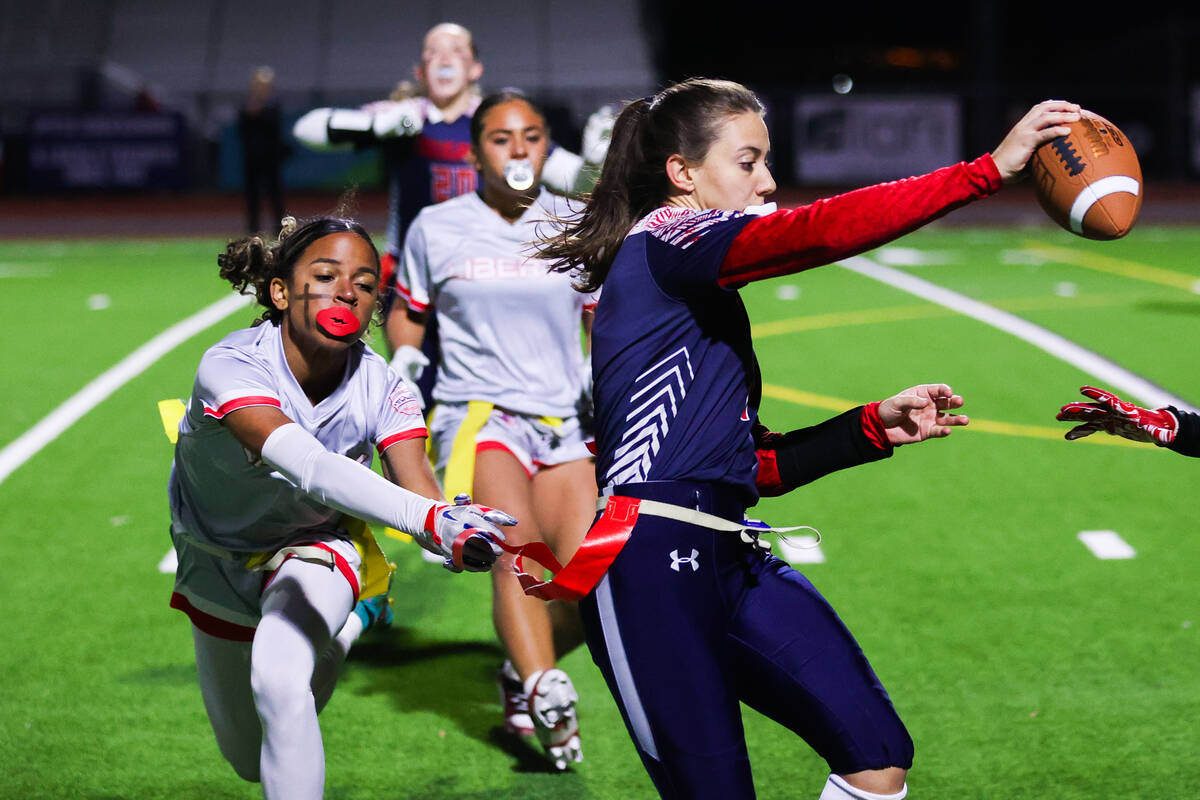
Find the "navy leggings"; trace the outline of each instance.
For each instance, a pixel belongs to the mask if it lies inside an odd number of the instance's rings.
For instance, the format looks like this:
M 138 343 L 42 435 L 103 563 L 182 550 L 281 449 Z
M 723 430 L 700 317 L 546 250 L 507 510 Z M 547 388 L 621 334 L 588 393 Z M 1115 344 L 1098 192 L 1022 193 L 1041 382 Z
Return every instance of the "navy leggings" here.
M 662 798 L 751 798 L 755 796 L 738 703 L 743 702 L 798 734 L 839 774 L 911 764 L 914 745 L 889 698 L 852 635 L 813 585 L 790 565 L 742 542 L 738 536 L 663 518 L 643 516 L 601 583 L 580 602 L 588 645 L 611 690 L 643 762 Z M 718 486 L 684 482 L 652 482 L 618 487 L 617 494 L 660 500 L 740 521 L 740 499 Z

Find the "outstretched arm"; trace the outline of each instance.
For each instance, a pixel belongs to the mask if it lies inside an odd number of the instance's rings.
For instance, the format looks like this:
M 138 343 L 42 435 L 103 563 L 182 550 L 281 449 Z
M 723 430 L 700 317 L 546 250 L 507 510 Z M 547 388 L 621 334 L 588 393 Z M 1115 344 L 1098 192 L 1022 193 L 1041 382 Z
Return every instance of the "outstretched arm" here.
M 418 495 L 386 480 L 367 467 L 347 457 L 328 450 L 314 437 L 273 406 L 252 406 L 231 411 L 222 418 L 222 423 L 253 457 L 257 457 L 318 502 L 374 524 L 392 527 L 410 534 L 425 548 L 450 560 L 449 567 L 474 571 L 488 570 L 502 551 L 496 542 L 505 538 L 497 525 L 514 524 L 515 520 L 502 512 L 475 506 L 453 506 Z
M 1083 386 L 1079 391 L 1094 402 L 1072 402 L 1064 405 L 1056 416 L 1057 420 L 1080 423 L 1064 434 L 1067 440 L 1076 440 L 1100 431 L 1134 441 L 1151 443 L 1174 450 L 1184 455 L 1200 457 L 1200 416 L 1170 406 L 1154 410 L 1143 408 L 1122 399 L 1110 392 L 1091 386 Z
M 962 406 L 963 400 L 944 384 L 924 384 L 907 389 L 885 400 L 858 407 L 817 425 L 781 434 L 769 432 L 760 422 L 755 428 L 756 454 L 758 458 L 757 488 L 762 496 L 777 496 L 838 470 L 890 457 L 897 446 L 948 436 L 952 428 L 968 424 L 968 417 L 948 412 Z
M 1069 132 L 1062 124 L 1079 119 L 1078 105 L 1063 101 L 1046 101 L 1035 106 L 1016 124 L 992 154 L 915 177 L 883 183 L 817 201 L 809 205 L 764 215 L 748 222 L 733 241 L 719 270 L 719 285 L 734 289 L 747 282 L 788 274 L 841 260 L 887 243 L 973 201 L 997 192 L 1003 184 L 1020 178 L 1036 146 Z
M 359 109 L 320 108 L 314 109 L 301 116 L 293 126 L 293 134 L 297 140 L 313 150 L 332 150 L 371 146 L 385 139 L 415 135 L 422 130 L 425 114 L 424 98 L 412 98 L 400 101 L 383 101 L 370 104 Z

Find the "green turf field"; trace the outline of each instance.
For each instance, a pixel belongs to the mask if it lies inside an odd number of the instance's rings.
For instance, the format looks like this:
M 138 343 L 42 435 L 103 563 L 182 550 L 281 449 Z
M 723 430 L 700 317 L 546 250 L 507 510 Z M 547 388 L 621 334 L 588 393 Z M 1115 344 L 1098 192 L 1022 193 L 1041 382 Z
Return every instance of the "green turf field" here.
M 1200 465 L 1168 452 L 1111 439 L 1065 443 L 1054 413 L 1090 375 L 1006 333 L 838 266 L 745 288 L 766 386 L 761 418 L 783 431 L 921 382 L 946 381 L 965 397 L 974 427 L 760 504 L 757 514 L 778 524 L 810 524 L 822 530 L 825 562 L 802 567 L 855 631 L 917 742 L 910 797 L 993 800 L 1187 797 L 1200 729 L 1200 540 L 1189 522 Z M 166 605 L 173 580 L 155 570 L 168 545 L 165 485 L 171 457 L 155 407 L 157 399 L 187 395 L 202 350 L 253 316 L 246 308 L 180 345 L 115 391 L 0 481 L 5 566 L 0 584 L 0 751 L 1 798 L 254 798 L 259 787 L 242 783 L 219 756 L 198 695 L 188 621 Z M 598 672 L 582 649 L 563 661 L 578 686 L 585 761 L 566 774 L 552 774 L 535 750 L 502 737 L 492 674 L 501 657 L 490 628 L 488 580 L 478 575 L 453 576 L 420 560 L 413 546 L 383 540 L 399 567 L 394 591 L 397 626 L 356 646 L 342 684 L 323 716 L 329 798 L 634 798 L 654 795 Z M 914 235 L 867 257 L 1012 313 L 1093 350 L 1193 403 L 1200 403 L 1198 229 L 1144 227 L 1118 243 L 1089 243 L 1058 230 L 936 229 Z M 63 402 L 153 337 L 229 293 L 216 277 L 216 239 L 0 243 L 0 308 L 4 313 L 0 448 L 15 441 Z M 826 777 L 825 765 L 790 733 L 749 711 L 745 725 L 761 798 L 816 797 Z M 1099 560 L 1075 538 L 1078 531 L 1114 530 L 1137 551 L 1131 560 Z

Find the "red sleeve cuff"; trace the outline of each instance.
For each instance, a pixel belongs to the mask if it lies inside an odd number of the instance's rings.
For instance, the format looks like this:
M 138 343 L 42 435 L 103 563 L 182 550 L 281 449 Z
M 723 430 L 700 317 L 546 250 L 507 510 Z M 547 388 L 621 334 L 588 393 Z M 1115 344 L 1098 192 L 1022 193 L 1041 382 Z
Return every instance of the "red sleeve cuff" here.
M 235 398 L 224 403 L 217 409 L 213 409 L 205 404 L 204 409 L 204 414 L 219 420 L 233 411 L 250 406 L 269 406 L 280 408 L 281 404 L 278 398 L 267 396 L 248 396 Z
M 1003 187 L 1003 181 L 991 154 L 984 154 L 968 164 L 968 169 L 979 176 L 984 182 L 986 193 L 995 193 Z
M 861 422 L 863 431 L 867 439 L 877 448 L 883 450 L 890 449 L 885 427 L 879 415 L 878 409 L 881 402 L 876 401 L 864 406 L 861 415 Z
M 387 437 L 379 442 L 376 446 L 377 452 L 382 456 L 385 450 L 397 442 L 415 438 L 424 438 L 428 436 L 427 428 L 421 427 L 400 432 Z

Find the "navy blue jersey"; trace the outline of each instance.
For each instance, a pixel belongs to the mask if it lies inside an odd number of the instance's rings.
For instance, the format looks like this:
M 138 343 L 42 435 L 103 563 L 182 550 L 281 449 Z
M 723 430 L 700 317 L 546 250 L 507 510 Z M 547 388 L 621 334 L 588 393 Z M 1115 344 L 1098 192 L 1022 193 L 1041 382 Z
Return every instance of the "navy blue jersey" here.
M 761 380 L 753 350 L 748 316 L 738 293 L 718 287 L 718 271 L 734 237 L 755 217 L 738 212 L 713 210 L 701 212 L 671 207 L 656 210 L 636 225 L 624 242 L 606 278 L 593 325 L 592 340 L 598 483 L 603 487 L 643 481 L 680 480 L 726 483 L 739 488 L 749 506 L 758 500 L 755 485 L 756 459 L 752 431 L 761 394 Z
M 476 189 L 478 177 L 477 172 L 470 162 L 471 139 L 470 134 L 471 114 L 464 114 L 453 122 L 426 120 L 421 132 L 410 138 L 392 140 L 386 155 L 389 187 L 389 218 L 387 232 L 387 251 L 398 256 L 407 229 L 420 211 L 427 206 L 448 200 Z

